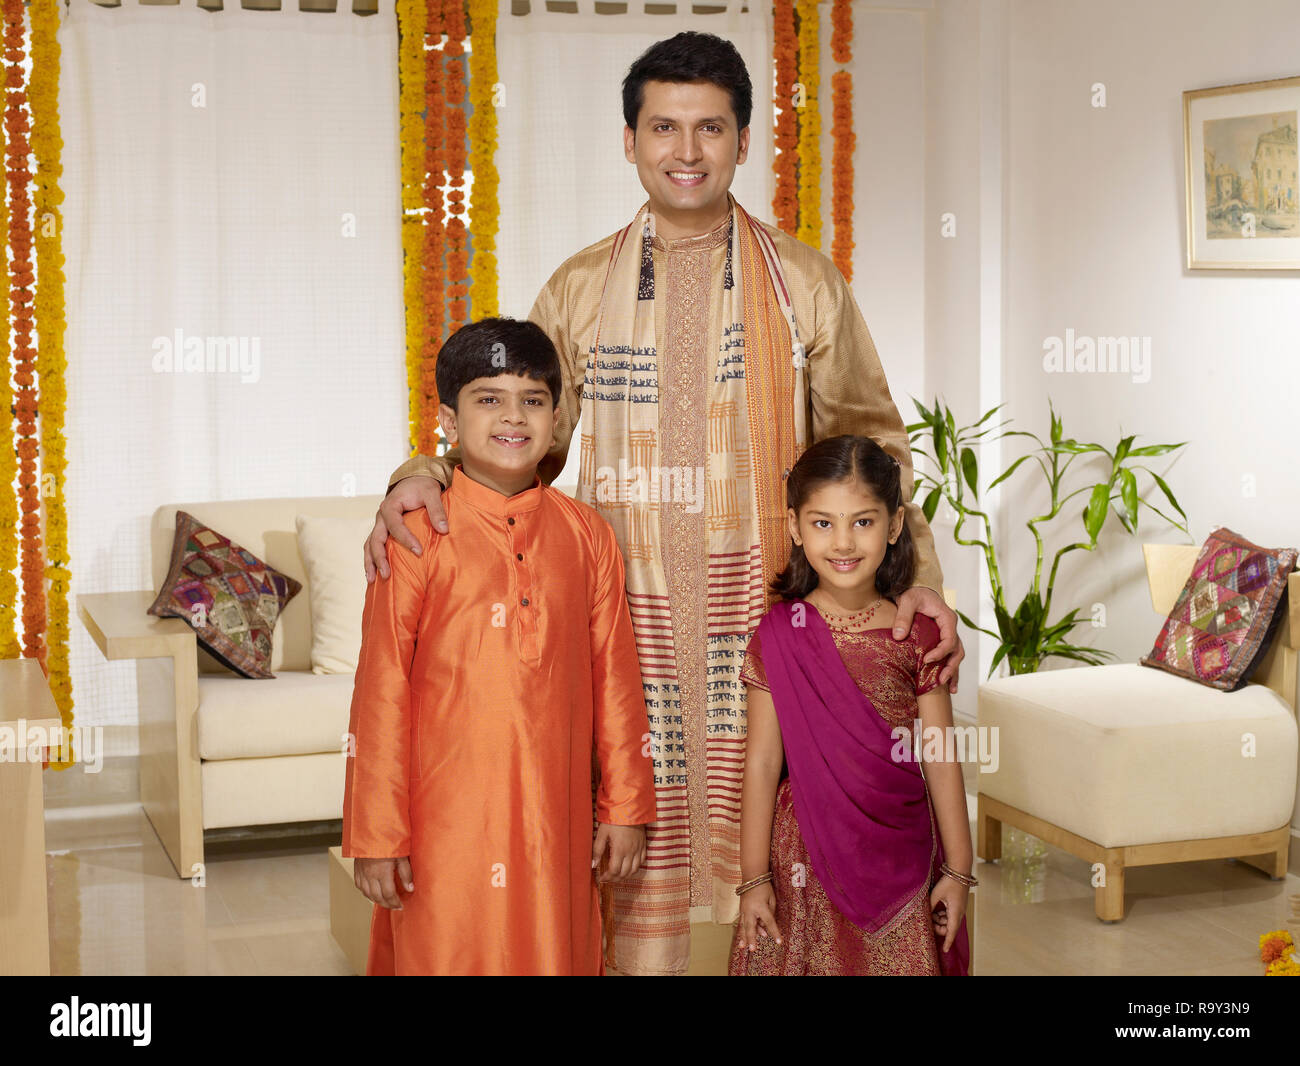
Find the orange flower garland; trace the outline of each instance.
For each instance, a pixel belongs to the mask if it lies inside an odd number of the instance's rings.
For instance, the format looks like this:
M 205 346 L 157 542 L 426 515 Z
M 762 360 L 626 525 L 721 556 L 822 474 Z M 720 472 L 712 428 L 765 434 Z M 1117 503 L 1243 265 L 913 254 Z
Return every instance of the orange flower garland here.
M 446 99 L 443 92 L 444 72 L 443 32 L 445 20 L 444 0 L 427 0 L 426 39 L 431 46 L 425 48 L 425 122 L 423 132 L 425 151 L 425 174 L 423 188 L 424 245 L 421 258 L 424 279 L 422 300 L 424 313 L 418 397 L 420 411 L 416 447 L 417 453 L 435 455 L 440 437 L 437 412 L 439 401 L 436 384 L 436 357 L 444 337 L 445 311 L 445 280 L 444 253 L 446 241 L 443 149 L 446 120 Z
M 776 178 L 772 206 L 776 222 L 781 230 L 793 236 L 798 227 L 798 186 L 796 150 L 798 141 L 797 117 L 793 104 L 794 85 L 797 77 L 796 42 L 793 0 L 774 0 L 774 61 L 776 77 L 775 104 L 778 109 L 774 133 L 775 157 L 773 166 Z
M 32 345 L 32 234 L 29 220 L 30 202 L 27 190 L 32 176 L 26 161 L 31 148 L 28 141 L 27 95 L 23 83 L 24 0 L 4 0 L 4 45 L 6 96 L 4 115 L 11 243 L 13 258 L 10 263 L 10 313 L 15 335 L 15 373 L 20 512 L 23 655 L 37 658 L 46 669 L 44 563 L 42 549 L 40 502 L 36 471 L 38 402 L 35 350 Z
M 448 101 L 450 108 L 447 118 L 447 167 L 449 178 L 449 199 L 451 216 L 447 226 L 447 291 L 449 310 L 448 336 L 458 330 L 467 319 L 468 271 L 468 234 L 465 222 L 466 212 L 465 191 L 466 139 L 464 45 L 466 30 L 462 0 L 448 0 L 446 30 L 448 38 L 445 48 L 449 61 L 447 67 Z
M 834 225 L 831 256 L 847 282 L 852 280 L 854 151 L 856 142 L 852 112 L 852 73 L 841 69 L 831 76 L 833 112 L 832 126 L 833 144 L 832 167 L 832 218 Z M 851 62 L 852 21 L 851 0 L 834 0 L 831 16 L 832 21 L 831 54 L 836 63 L 843 65 Z
M 57 39 L 59 16 L 56 0 L 33 0 L 30 7 L 32 54 L 30 107 L 32 116 L 32 147 L 37 165 L 34 199 L 35 245 L 39 276 L 35 297 L 35 314 L 39 348 L 37 365 L 40 388 L 40 448 L 42 483 L 47 486 L 45 498 L 46 565 L 44 575 L 48 580 L 47 671 L 49 686 L 65 727 L 72 726 L 72 695 L 68 653 L 69 631 L 69 561 L 66 504 L 66 454 L 64 426 L 66 408 L 65 305 L 64 257 L 61 245 L 63 192 L 60 187 L 62 143 L 58 110 L 60 48 Z M 67 760 L 51 764 L 61 769 L 72 765 L 76 755 L 68 748 Z

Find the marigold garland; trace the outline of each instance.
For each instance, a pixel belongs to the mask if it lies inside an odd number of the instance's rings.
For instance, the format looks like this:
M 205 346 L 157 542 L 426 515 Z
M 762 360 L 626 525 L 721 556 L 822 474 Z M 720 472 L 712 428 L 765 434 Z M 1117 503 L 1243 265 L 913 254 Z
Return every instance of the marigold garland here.
M 37 658 L 46 670 L 47 647 L 45 643 L 46 609 L 39 491 L 37 473 L 38 441 L 38 381 L 36 375 L 36 351 L 31 343 L 34 325 L 31 302 L 33 281 L 29 186 L 32 176 L 26 161 L 29 154 L 27 96 L 23 81 L 25 7 L 22 0 L 4 0 L 4 23 L 6 163 L 9 202 L 10 240 L 13 256 L 9 264 L 10 315 L 15 335 L 14 359 L 17 394 L 15 402 L 20 510 L 20 565 L 22 592 L 23 656 Z
M 424 0 L 396 0 L 398 34 L 400 170 L 402 210 L 403 284 L 406 330 L 406 359 L 411 447 L 413 454 L 419 453 L 422 409 L 420 381 L 425 331 L 421 260 L 424 220 L 418 209 L 421 205 L 423 151 L 422 146 L 423 61 L 425 29 Z
M 447 161 L 450 213 L 447 229 L 447 292 L 449 317 L 448 335 L 459 329 L 467 320 L 468 272 L 468 232 L 465 222 L 467 205 L 465 195 L 466 139 L 464 41 L 466 34 L 464 8 L 460 0 L 448 0 L 446 8 L 446 25 L 447 41 L 443 49 L 448 57 L 447 72 L 447 98 L 450 108 L 447 117 Z
M 847 70 L 838 70 L 831 77 L 833 113 L 832 126 L 833 145 L 832 168 L 832 219 L 835 227 L 830 254 L 847 282 L 852 280 L 854 178 L 853 155 L 856 143 L 852 110 L 852 73 Z M 835 62 L 842 65 L 850 63 L 853 26 L 850 0 L 834 0 L 832 11 L 831 53 Z
M 425 118 L 423 132 L 425 155 L 423 190 L 424 241 L 421 262 L 423 274 L 421 336 L 419 378 L 416 400 L 419 408 L 418 430 L 415 439 L 415 452 L 422 454 L 436 454 L 441 436 L 438 421 L 439 400 L 436 383 L 436 356 L 444 337 L 445 311 L 445 274 L 444 259 L 446 240 L 444 186 L 444 147 L 447 104 L 444 92 L 444 69 L 443 32 L 445 21 L 445 0 L 427 0 L 425 36 Z
M 18 501 L 14 486 L 18 471 L 14 442 L 14 398 L 8 331 L 0 328 L 0 467 L 0 658 L 7 659 L 20 657 L 16 626 L 16 609 L 18 602 L 18 582 L 14 573 L 18 565 Z M 0 264 L 3 268 L 3 276 L 8 277 L 8 216 L 7 197 L 0 193 Z M 7 151 L 8 138 L 4 131 L 4 124 L 0 121 L 0 151 Z
M 775 174 L 775 190 L 772 204 L 775 222 L 784 233 L 794 236 L 798 227 L 798 174 L 797 169 L 798 121 L 793 101 L 797 76 L 797 66 L 794 0 L 774 0 L 773 10 L 774 26 L 775 105 L 778 110 L 774 132 L 775 156 L 773 166 Z
M 437 421 L 436 356 L 445 338 L 467 321 L 467 296 L 477 318 L 498 314 L 496 236 L 499 228 L 498 177 L 494 161 L 498 133 L 493 96 L 497 72 L 495 37 L 497 0 L 467 0 L 473 51 L 468 61 L 473 119 L 466 117 L 466 67 L 467 10 L 465 0 L 397 0 L 402 153 L 404 284 L 407 332 L 406 358 L 412 454 L 436 454 L 441 437 Z M 466 132 L 474 177 L 472 228 L 466 227 Z M 473 242 L 472 287 L 469 246 Z
M 798 82 L 804 87 L 804 104 L 799 117 L 798 151 L 799 159 L 799 212 L 798 239 L 816 248 L 821 248 L 821 162 L 820 147 L 821 125 L 818 103 L 819 97 L 819 25 L 817 0 L 797 0 L 799 51 Z
M 496 238 L 499 227 L 499 176 L 494 160 L 497 144 L 497 124 L 494 97 L 497 69 L 495 40 L 498 0 L 469 0 L 470 29 L 472 48 L 469 61 L 471 114 L 469 121 L 470 167 L 473 177 L 470 235 L 473 248 L 470 293 L 470 303 L 475 320 L 499 314 L 498 274 L 496 252 Z
M 831 55 L 837 65 L 846 65 L 851 62 L 851 47 L 853 32 L 852 9 L 852 0 L 833 0 L 831 14 L 832 31 L 830 41 Z
M 1286 930 L 1274 930 L 1261 935 L 1259 939 L 1260 960 L 1266 965 L 1266 976 L 1300 975 L 1300 966 L 1296 965 L 1293 955 L 1296 946 L 1291 933 Z
M 70 580 L 66 502 L 66 444 L 64 429 L 66 413 L 65 284 L 61 206 L 65 198 L 61 188 L 63 143 L 58 112 L 60 49 L 57 39 L 59 20 L 57 0 L 32 0 L 30 8 L 32 51 L 31 96 L 32 132 L 31 143 L 37 166 L 34 197 L 35 249 L 40 274 L 35 296 L 35 317 L 39 348 L 37 367 L 40 389 L 40 457 L 45 499 L 46 564 L 44 575 L 48 580 L 47 671 L 49 686 L 65 727 L 72 726 L 72 689 L 69 668 L 69 588 Z M 51 763 L 61 770 L 74 764 L 76 754 L 69 747 L 67 760 Z

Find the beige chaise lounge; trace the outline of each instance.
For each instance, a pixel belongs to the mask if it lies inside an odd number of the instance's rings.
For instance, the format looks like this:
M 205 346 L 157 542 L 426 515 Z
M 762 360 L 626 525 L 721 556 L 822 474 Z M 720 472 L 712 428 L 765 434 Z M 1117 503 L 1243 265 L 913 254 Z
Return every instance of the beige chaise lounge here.
M 1286 875 L 1297 778 L 1297 650 L 1300 646 L 1300 574 L 1291 574 L 1282 619 L 1267 656 L 1248 685 L 1236 692 L 1223 692 L 1154 668 L 1128 663 L 1045 671 L 990 681 L 980 686 L 978 725 L 999 730 L 999 765 L 996 773 L 978 775 L 977 856 L 990 862 L 1001 857 L 1001 824 L 1005 822 L 1093 864 L 1096 916 L 1108 922 L 1124 918 L 1124 871 L 1132 866 L 1238 857 L 1279 879 Z M 1200 550 L 1197 545 L 1144 545 L 1151 601 L 1157 615 L 1168 615 Z

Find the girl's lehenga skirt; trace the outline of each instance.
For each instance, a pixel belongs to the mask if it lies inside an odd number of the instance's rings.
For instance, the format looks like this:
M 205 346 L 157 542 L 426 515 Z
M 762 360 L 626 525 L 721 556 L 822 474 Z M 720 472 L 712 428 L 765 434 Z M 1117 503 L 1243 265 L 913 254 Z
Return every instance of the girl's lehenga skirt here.
M 889 926 L 874 936 L 852 923 L 831 903 L 814 872 L 795 815 L 788 776 L 778 787 L 772 830 L 771 864 L 776 902 L 776 920 L 783 942 L 778 947 L 773 938 L 757 935 L 755 949 L 747 952 L 743 946 L 739 919 L 733 939 L 728 969 L 731 976 L 850 975 L 940 975 L 941 970 L 929 905 L 930 882 L 902 909 Z

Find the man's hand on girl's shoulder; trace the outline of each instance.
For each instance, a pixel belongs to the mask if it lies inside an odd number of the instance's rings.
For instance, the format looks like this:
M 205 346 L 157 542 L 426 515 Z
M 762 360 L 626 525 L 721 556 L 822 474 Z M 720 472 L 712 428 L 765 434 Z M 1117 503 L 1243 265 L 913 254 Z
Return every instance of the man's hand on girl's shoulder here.
M 897 640 L 906 639 L 911 630 L 915 614 L 926 615 L 934 620 L 939 630 L 939 641 L 924 657 L 923 662 L 928 663 L 946 659 L 945 665 L 939 676 L 939 684 L 947 684 L 950 695 L 957 692 L 958 670 L 965 653 L 957 631 L 958 617 L 938 592 L 925 586 L 913 586 L 898 596 L 896 614 L 892 635 Z

